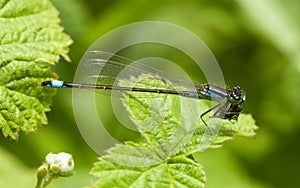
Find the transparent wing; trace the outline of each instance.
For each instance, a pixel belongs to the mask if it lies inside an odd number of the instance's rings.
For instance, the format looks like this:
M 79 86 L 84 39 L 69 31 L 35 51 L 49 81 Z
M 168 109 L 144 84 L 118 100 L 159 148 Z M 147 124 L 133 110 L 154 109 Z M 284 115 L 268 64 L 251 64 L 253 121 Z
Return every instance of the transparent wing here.
M 167 86 L 170 89 L 189 91 L 194 92 L 196 91 L 195 86 L 200 85 L 200 84 L 192 81 L 187 78 L 179 77 L 174 73 L 173 74 L 161 71 L 157 69 L 138 61 L 134 61 L 121 56 L 101 51 L 90 51 L 84 55 L 84 66 L 90 76 L 86 79 L 85 83 L 99 85 L 106 85 L 128 87 L 128 88 L 137 87 L 143 87 L 143 85 L 154 90 L 159 89 L 166 89 Z M 145 82 L 139 79 L 147 77 L 147 76 L 153 78 L 153 82 L 149 81 Z M 111 94 L 111 91 L 105 90 L 98 90 L 96 91 L 105 94 Z M 160 78 L 161 82 L 156 81 Z

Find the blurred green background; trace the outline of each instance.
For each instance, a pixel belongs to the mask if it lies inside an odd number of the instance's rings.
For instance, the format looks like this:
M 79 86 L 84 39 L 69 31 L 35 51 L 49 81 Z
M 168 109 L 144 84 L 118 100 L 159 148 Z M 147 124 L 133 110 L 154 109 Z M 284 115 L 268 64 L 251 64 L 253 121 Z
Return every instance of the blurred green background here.
M 51 0 L 60 12 L 60 16 L 65 30 L 74 40 L 69 53 L 72 63 L 61 62 L 52 69 L 64 80 L 72 80 L 78 63 L 81 57 L 87 49 L 97 38 L 113 29 L 128 23 L 148 20 L 165 21 L 184 27 L 194 33 L 204 41 L 216 57 L 222 69 L 227 85 L 231 86 L 239 84 L 247 93 L 247 102 L 245 106 L 245 113 L 252 113 L 260 128 L 255 138 L 246 138 L 238 137 L 233 141 L 229 141 L 220 149 L 209 150 L 194 157 L 203 165 L 207 174 L 207 188 L 226 187 L 299 187 L 300 181 L 298 174 L 300 167 L 300 152 L 299 148 L 300 128 L 300 121 L 298 117 L 300 110 L 300 53 L 300 0 L 281 1 L 277 0 L 241 0 L 231 1 L 219 0 L 211 1 L 197 0 L 179 1 L 113 0 L 109 1 L 85 0 Z M 73 115 L 71 90 L 59 90 L 53 100 L 52 111 L 48 113 L 49 124 L 40 128 L 36 134 L 21 135 L 17 142 L 1 137 L 0 153 L 2 161 L 0 165 L 0 188 L 9 185 L 16 185 L 11 187 L 32 187 L 35 183 L 35 169 L 43 162 L 45 155 L 49 152 L 58 152 L 63 151 L 72 153 L 75 161 L 75 175 L 69 178 L 65 178 L 54 181 L 50 187 L 81 187 L 88 184 L 93 178 L 87 173 L 97 159 L 97 155 L 83 140 L 77 128 Z M 115 119 L 111 117 L 106 123 L 113 126 L 118 124 Z M 113 134 L 122 138 L 123 130 L 117 128 Z M 193 79 L 197 77 L 197 73 L 191 69 L 187 71 Z

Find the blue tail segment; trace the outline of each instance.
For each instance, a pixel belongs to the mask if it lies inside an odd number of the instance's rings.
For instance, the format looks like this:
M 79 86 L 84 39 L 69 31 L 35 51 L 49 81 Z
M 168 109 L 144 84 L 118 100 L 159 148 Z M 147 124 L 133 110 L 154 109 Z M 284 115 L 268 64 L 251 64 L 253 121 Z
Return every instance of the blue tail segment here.
M 66 87 L 65 83 L 64 81 L 56 80 L 47 80 L 49 81 L 45 81 L 41 83 L 41 86 L 52 88 L 59 88 Z

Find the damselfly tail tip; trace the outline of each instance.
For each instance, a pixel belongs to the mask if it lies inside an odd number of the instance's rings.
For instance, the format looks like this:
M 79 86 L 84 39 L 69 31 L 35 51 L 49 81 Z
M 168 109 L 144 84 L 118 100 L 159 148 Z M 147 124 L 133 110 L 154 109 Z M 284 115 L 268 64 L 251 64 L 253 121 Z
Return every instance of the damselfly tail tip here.
M 44 87 L 54 88 L 58 88 L 67 87 L 65 84 L 65 82 L 60 80 L 47 80 L 49 81 L 45 81 L 41 82 L 41 83 L 40 85 Z
M 52 85 L 50 80 L 46 80 L 48 81 L 44 81 L 40 83 L 41 86 L 46 87 L 51 87 L 51 85 Z

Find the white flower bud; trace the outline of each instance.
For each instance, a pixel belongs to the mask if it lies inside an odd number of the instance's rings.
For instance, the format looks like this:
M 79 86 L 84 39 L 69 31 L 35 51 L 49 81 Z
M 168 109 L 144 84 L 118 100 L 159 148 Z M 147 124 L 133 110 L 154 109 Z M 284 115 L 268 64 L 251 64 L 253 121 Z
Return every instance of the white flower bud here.
M 49 153 L 46 157 L 45 161 L 50 167 L 50 171 L 52 171 L 52 173 L 61 176 L 68 176 L 72 175 L 72 172 L 74 168 L 74 162 L 72 157 L 73 156 L 69 154 L 64 152 L 61 152 L 57 154 Z

